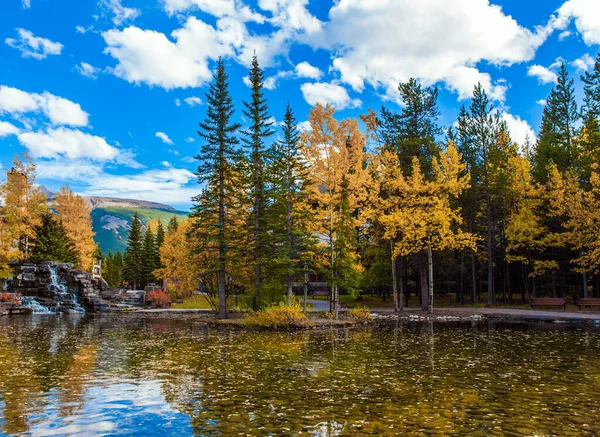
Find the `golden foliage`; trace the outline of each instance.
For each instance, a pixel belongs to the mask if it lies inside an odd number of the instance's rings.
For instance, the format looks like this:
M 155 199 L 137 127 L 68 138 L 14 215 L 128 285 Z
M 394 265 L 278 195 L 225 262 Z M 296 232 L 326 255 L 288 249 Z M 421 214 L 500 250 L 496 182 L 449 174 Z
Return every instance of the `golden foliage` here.
M 67 237 L 72 241 L 79 256 L 79 263 L 78 268 L 85 271 L 91 271 L 93 264 L 93 259 L 97 246 L 94 240 L 95 234 L 92 227 L 92 223 L 89 206 L 82 197 L 74 193 L 69 186 L 63 186 L 60 191 L 56 194 L 52 205 L 57 214 L 65 230 Z
M 290 304 L 281 302 L 265 309 L 250 313 L 244 316 L 242 321 L 244 325 L 255 328 L 272 329 L 286 329 L 288 330 L 305 326 L 308 322 L 307 316 L 303 313 L 301 305 L 296 300 Z
M 347 316 L 352 320 L 358 323 L 367 323 L 372 322 L 373 318 L 370 311 L 367 307 L 356 307 L 347 312 Z

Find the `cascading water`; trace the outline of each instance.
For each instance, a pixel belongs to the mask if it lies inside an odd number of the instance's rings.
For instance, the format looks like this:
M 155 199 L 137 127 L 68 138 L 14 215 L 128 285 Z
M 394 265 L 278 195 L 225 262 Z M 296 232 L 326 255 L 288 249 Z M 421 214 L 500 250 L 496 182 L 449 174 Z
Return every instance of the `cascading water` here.
M 26 308 L 30 308 L 34 314 L 55 314 L 55 311 L 41 304 L 37 301 L 35 297 L 31 296 L 23 296 L 19 298 L 21 306 Z
M 50 273 L 51 283 L 48 287 L 49 291 L 54 292 L 54 299 L 56 306 L 56 312 L 62 311 L 63 312 L 71 312 L 82 313 L 86 311 L 84 309 L 78 302 L 77 296 L 73 293 L 69 292 L 67 286 L 60 282 L 60 279 L 58 275 L 57 268 L 50 265 L 48 267 Z

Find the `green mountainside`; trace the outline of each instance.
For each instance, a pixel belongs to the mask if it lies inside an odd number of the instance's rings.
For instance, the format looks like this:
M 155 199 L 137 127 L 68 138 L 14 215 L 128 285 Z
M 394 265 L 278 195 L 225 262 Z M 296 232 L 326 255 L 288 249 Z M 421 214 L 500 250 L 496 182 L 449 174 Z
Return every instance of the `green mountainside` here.
M 144 226 L 153 219 L 160 219 L 165 226 L 169 220 L 173 215 L 177 216 L 179 220 L 186 220 L 188 213 L 176 210 L 165 205 L 155 204 L 140 206 L 132 204 L 136 201 L 125 201 L 123 206 L 117 206 L 118 202 L 111 202 L 111 204 L 106 206 L 102 204 L 94 204 L 93 197 L 92 202 L 93 208 L 91 214 L 94 232 L 96 233 L 95 240 L 102 251 L 106 255 L 111 251 L 113 252 L 125 250 L 127 240 L 129 231 L 134 214 L 137 212 L 141 221 Z

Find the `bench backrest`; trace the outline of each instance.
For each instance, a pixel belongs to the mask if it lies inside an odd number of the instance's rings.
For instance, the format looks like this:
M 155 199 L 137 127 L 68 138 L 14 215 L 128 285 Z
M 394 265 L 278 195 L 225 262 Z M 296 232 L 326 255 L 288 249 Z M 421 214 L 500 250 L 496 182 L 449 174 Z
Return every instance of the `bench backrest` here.
M 533 298 L 532 300 L 532 304 L 551 304 L 562 305 L 566 303 L 566 299 L 564 298 Z

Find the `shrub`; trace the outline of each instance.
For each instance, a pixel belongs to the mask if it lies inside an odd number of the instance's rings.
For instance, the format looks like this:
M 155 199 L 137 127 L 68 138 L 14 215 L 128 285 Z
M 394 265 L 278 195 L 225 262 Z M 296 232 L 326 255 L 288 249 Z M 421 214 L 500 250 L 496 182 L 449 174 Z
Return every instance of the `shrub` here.
M 20 304 L 20 300 L 19 299 L 20 295 L 17 295 L 12 293 L 0 292 L 0 303 L 5 302 Z
M 369 309 L 365 307 L 358 307 L 351 310 L 347 313 L 348 318 L 358 323 L 367 323 L 372 322 L 373 318 Z
M 268 329 L 282 329 L 289 330 L 307 325 L 308 320 L 302 309 L 301 305 L 297 302 L 290 304 L 282 303 L 273 305 L 265 309 L 261 310 L 245 315 L 242 322 L 247 326 Z
M 171 299 L 168 294 L 161 290 L 155 290 L 147 293 L 146 298 L 146 302 L 152 306 L 159 308 L 168 307 L 171 303 Z

